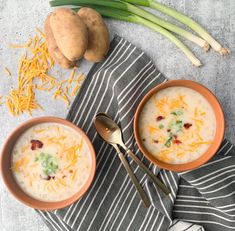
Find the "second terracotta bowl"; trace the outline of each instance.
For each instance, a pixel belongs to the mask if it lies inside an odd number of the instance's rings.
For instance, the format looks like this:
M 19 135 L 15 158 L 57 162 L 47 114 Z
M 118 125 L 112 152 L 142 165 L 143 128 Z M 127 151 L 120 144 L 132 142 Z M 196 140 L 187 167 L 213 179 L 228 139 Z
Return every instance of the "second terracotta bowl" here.
M 2 152 L 0 158 L 0 168 L 3 180 L 8 189 L 18 200 L 27 205 L 33 208 L 44 210 L 53 210 L 65 207 L 73 203 L 82 197 L 86 192 L 89 188 L 93 180 L 95 174 L 96 166 L 96 157 L 94 149 L 91 142 L 84 132 L 78 127 L 67 120 L 55 117 L 40 117 L 38 118 L 32 119 L 22 124 L 13 131 L 7 139 L 3 147 Z M 42 123 L 46 123 L 49 122 L 58 123 L 71 128 L 76 132 L 77 132 L 82 136 L 84 140 L 88 145 L 91 157 L 92 165 L 90 174 L 86 182 L 80 190 L 68 199 L 62 201 L 52 202 L 46 202 L 35 199 L 26 194 L 18 185 L 15 180 L 12 173 L 11 168 L 11 160 L 12 160 L 11 156 L 12 150 L 16 141 L 21 134 L 28 129 L 33 126 Z
M 139 105 L 135 114 L 134 123 L 134 133 L 137 144 L 144 156 L 153 163 L 158 166 L 165 169 L 179 172 L 194 169 L 205 163 L 213 157 L 219 148 L 223 140 L 225 128 L 225 124 L 224 115 L 223 111 L 219 102 L 213 93 L 208 89 L 204 86 L 196 82 L 188 80 L 172 80 L 158 85 L 147 93 L 142 100 Z M 171 164 L 160 161 L 150 154 L 144 146 L 140 137 L 138 126 L 139 124 L 139 117 L 142 110 L 147 101 L 156 93 L 161 90 L 169 87 L 173 87 L 178 86 L 187 87 L 192 89 L 196 91 L 206 98 L 212 107 L 214 111 L 216 120 L 216 131 L 215 136 L 211 144 L 206 152 L 197 159 L 191 162 L 183 164 Z

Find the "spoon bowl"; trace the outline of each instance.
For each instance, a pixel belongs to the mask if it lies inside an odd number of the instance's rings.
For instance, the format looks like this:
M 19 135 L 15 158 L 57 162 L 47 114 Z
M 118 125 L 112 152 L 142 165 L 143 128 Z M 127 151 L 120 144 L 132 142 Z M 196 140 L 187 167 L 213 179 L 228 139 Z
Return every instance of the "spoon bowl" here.
M 94 120 L 94 124 L 98 133 L 105 141 L 109 143 L 113 143 L 117 144 L 121 142 L 122 142 L 122 136 L 121 131 L 117 124 L 111 119 L 106 115 L 104 113 L 100 113 L 98 114 L 97 114 Z

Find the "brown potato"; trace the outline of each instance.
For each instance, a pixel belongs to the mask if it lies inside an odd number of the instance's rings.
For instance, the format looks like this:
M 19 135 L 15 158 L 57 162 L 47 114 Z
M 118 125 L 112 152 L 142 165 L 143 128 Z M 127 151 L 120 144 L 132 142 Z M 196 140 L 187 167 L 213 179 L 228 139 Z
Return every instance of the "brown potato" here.
M 50 18 L 50 24 L 56 43 L 58 47 L 65 57 L 71 61 L 76 61 L 82 58 L 87 48 L 88 42 L 88 32 L 85 24 L 75 12 L 67 8 L 60 8 L 55 10 L 52 14 Z
M 48 50 L 50 54 L 54 60 L 55 62 L 59 64 L 61 68 L 67 69 L 71 68 L 75 66 L 76 62 L 68 60 L 62 53 L 59 49 L 54 38 L 54 36 L 51 29 L 50 24 L 50 19 L 51 13 L 46 19 L 44 25 L 44 30 L 46 37 L 46 41 L 48 48 Z
M 99 62 L 100 61 L 104 58 L 107 53 L 109 49 L 109 32 L 106 25 L 103 20 L 101 15 L 97 12 L 91 8 L 83 7 L 78 12 L 78 14 L 83 21 L 86 25 L 88 29 L 88 47 L 84 55 L 84 58 L 89 61 L 95 62 Z

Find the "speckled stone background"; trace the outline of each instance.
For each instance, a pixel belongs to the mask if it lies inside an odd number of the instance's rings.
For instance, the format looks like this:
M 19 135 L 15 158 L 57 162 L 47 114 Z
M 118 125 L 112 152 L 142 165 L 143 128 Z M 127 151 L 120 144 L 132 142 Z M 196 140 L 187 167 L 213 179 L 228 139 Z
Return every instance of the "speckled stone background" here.
M 171 79 L 185 78 L 195 80 L 202 83 L 211 89 L 217 96 L 221 102 L 225 112 L 227 124 L 226 134 L 228 139 L 233 142 L 235 137 L 235 55 L 235 0 L 158 0 L 170 5 L 192 17 L 202 24 L 219 41 L 230 48 L 233 52 L 229 58 L 223 58 L 213 51 L 205 53 L 199 48 L 188 42 L 186 42 L 205 65 L 201 68 L 197 68 L 193 67 L 180 51 L 170 42 L 158 34 L 140 26 L 133 24 L 110 20 L 106 20 L 112 36 L 116 34 L 124 37 L 145 51 L 154 61 L 159 70 L 167 77 Z M 31 36 L 35 34 L 35 27 L 42 28 L 44 19 L 51 9 L 47 0 L 26 0 L 22 1 L 18 0 L 0 0 L 0 95 L 7 94 L 10 88 L 16 85 L 16 75 L 18 59 L 22 51 L 7 48 L 9 43 L 24 43 Z M 41 219 L 33 210 L 23 205 L 14 199 L 8 192 L 0 180 L 0 231 L 46 231 L 48 229 Z M 49 115 L 65 117 L 68 110 L 62 102 L 53 101 L 49 94 L 38 94 L 39 102 L 44 106 L 45 111 L 36 111 L 33 116 Z M 4 104 L 0 109 L 0 144 L 2 145 L 8 133 L 14 128 L 22 122 L 30 118 L 26 114 L 15 118 L 10 116 Z M 81 72 L 87 73 L 92 64 L 84 61 L 80 65 Z M 8 77 L 3 70 L 5 66 L 9 68 L 13 74 L 13 77 Z M 69 75 L 69 72 L 63 72 L 62 75 Z

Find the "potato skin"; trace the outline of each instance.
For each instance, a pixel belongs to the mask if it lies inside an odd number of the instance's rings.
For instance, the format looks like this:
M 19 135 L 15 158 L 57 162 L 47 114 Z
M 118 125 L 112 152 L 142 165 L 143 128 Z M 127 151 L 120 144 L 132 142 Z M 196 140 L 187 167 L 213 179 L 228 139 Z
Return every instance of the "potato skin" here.
M 51 13 L 46 19 L 44 25 L 44 30 L 46 37 L 46 41 L 48 48 L 48 50 L 50 54 L 54 60 L 55 62 L 59 64 L 61 68 L 67 69 L 72 68 L 75 66 L 76 62 L 71 61 L 66 58 L 59 49 L 54 38 L 54 36 L 50 26 L 50 19 Z
M 82 7 L 78 12 L 78 14 L 83 21 L 86 25 L 88 29 L 88 47 L 84 55 L 84 58 L 89 61 L 95 62 L 99 62 L 104 58 L 107 53 L 109 49 L 109 32 L 106 25 L 103 20 L 102 16 L 99 13 L 92 9 L 87 7 Z
M 52 14 L 50 18 L 50 24 L 56 43 L 58 47 L 65 57 L 71 61 L 76 61 L 82 58 L 87 48 L 88 42 L 88 32 L 85 24 L 75 12 L 67 8 L 60 8 L 55 10 Z

